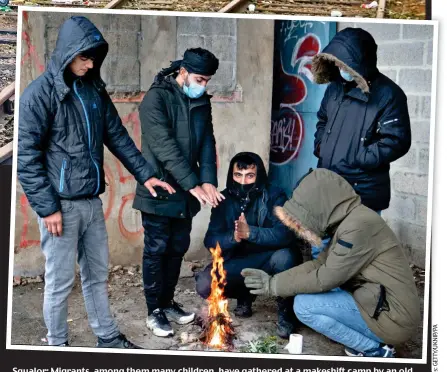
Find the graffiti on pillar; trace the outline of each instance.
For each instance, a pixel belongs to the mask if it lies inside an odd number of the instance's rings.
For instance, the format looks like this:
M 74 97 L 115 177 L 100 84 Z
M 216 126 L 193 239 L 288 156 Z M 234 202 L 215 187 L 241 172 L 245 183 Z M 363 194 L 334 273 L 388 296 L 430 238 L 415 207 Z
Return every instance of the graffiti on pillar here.
M 25 195 L 21 195 L 19 202 L 20 204 L 20 210 L 22 217 L 22 227 L 21 231 L 19 247 L 22 248 L 27 248 L 33 246 L 40 245 L 40 240 L 36 239 L 31 239 L 28 234 L 29 226 L 31 222 L 30 215 L 30 209 L 28 201 Z
M 23 29 L 26 31 L 22 31 L 22 44 L 27 52 L 23 56 L 21 62 L 22 67 L 27 61 L 32 61 L 30 62 L 34 65 L 41 74 L 45 70 L 45 66 L 41 61 L 40 56 L 38 55 L 36 47 L 32 44 L 30 35 L 26 30 L 30 29 L 29 25 L 29 21 L 28 12 L 23 12 L 23 22 L 24 20 Z
M 278 165 L 285 164 L 296 157 L 301 144 L 303 132 L 303 125 L 301 117 L 293 108 L 284 107 L 279 111 L 279 115 L 271 122 L 271 128 L 270 163 Z
M 314 82 L 311 69 L 312 58 L 321 51 L 321 44 L 319 36 L 314 33 L 302 33 L 313 28 L 314 22 L 293 21 L 281 22 L 279 34 L 283 41 L 279 43 L 280 48 L 275 48 L 275 69 L 273 94 L 275 110 L 272 118 L 270 160 L 273 165 L 283 165 L 297 158 L 304 135 L 304 127 L 302 118 L 296 107 L 306 100 L 308 92 L 307 84 Z
M 303 163 L 312 163 L 313 160 L 309 154 L 309 144 L 312 139 L 316 122 L 312 124 L 312 120 L 315 116 L 324 93 L 325 87 L 313 83 L 312 64 L 313 57 L 320 53 L 329 40 L 330 33 L 335 30 L 335 23 L 304 21 L 275 21 L 275 28 L 274 67 L 272 105 L 270 159 L 271 166 L 269 176 L 271 181 L 289 191 L 304 172 Z

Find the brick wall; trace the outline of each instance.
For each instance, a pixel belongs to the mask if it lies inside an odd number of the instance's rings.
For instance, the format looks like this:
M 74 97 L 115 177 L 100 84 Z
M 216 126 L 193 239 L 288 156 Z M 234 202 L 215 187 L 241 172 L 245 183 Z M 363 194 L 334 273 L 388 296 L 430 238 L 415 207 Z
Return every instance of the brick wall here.
M 109 51 L 102 69 L 102 76 L 108 85 L 108 89 L 117 92 L 131 92 L 140 90 L 140 79 L 141 75 L 140 70 L 141 17 L 122 15 L 118 18 L 110 15 L 62 13 L 44 13 L 43 16 L 45 26 L 43 30 L 45 42 L 45 62 L 48 62 L 56 43 L 57 38 L 60 25 L 67 19 L 74 15 L 78 15 L 87 16 L 106 37 L 106 39 L 109 44 Z M 37 34 L 37 29 L 32 31 Z
M 433 41 L 433 27 L 428 25 L 412 25 L 345 23 L 341 23 L 339 29 L 350 27 L 359 27 L 363 28 L 372 34 L 378 45 L 378 65 L 380 70 L 398 84 L 403 89 L 407 96 L 412 128 L 412 146 L 407 155 L 392 164 L 391 169 L 392 195 L 390 208 L 382 214 L 407 249 L 411 260 L 418 266 L 424 266 L 425 258 L 427 227 L 427 217 L 430 123 L 431 109 L 432 69 Z
M 180 17 L 143 17 L 122 15 L 118 17 L 110 15 L 89 15 L 88 18 L 106 35 L 109 46 L 109 52 L 102 68 L 103 78 L 107 82 L 109 90 L 117 92 L 133 92 L 141 90 L 146 91 L 153 81 L 154 75 L 163 68 L 169 66 L 169 61 L 176 59 L 181 59 L 185 50 L 194 47 L 201 47 L 211 50 L 220 60 L 219 69 L 211 81 L 208 90 L 219 96 L 231 96 L 236 89 L 237 59 L 237 19 L 223 19 Z M 55 45 L 60 25 L 73 14 L 63 13 L 48 13 L 43 14 L 45 41 L 45 62 L 48 62 Z
M 230 94 L 235 90 L 236 86 L 237 58 L 237 19 L 227 19 L 179 17 L 177 22 L 177 58 L 181 59 L 185 50 L 189 48 L 200 47 L 210 50 L 219 58 L 219 68 L 216 74 L 210 82 L 208 91 L 217 91 L 223 94 Z

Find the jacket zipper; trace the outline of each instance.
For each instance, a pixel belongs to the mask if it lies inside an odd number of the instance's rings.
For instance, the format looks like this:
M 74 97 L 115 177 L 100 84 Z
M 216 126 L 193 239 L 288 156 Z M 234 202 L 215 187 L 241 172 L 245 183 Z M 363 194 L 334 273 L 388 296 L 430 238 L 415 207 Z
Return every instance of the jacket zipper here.
M 190 157 L 189 155 L 190 165 L 192 162 L 192 141 L 191 122 L 191 100 L 192 99 L 188 98 L 188 123 L 189 135 L 190 153 Z
M 99 167 L 92 155 L 91 148 L 91 130 L 90 123 L 86 108 L 84 102 L 80 96 L 77 89 L 76 84 L 76 80 L 73 85 L 74 86 L 74 90 L 76 95 L 80 101 L 83 109 L 86 120 L 87 129 L 88 137 L 88 145 L 90 157 L 92 161 L 95 166 L 97 173 L 97 187 L 94 193 L 95 196 L 99 191 L 100 185 L 100 176 Z
M 332 121 L 329 129 L 327 131 L 325 127 L 325 130 L 327 135 L 326 138 L 326 142 L 324 143 L 327 143 L 329 139 L 329 135 L 331 134 L 333 125 L 334 125 L 335 121 L 336 120 L 340 109 L 345 100 L 345 96 L 344 93 L 340 101 L 337 106 L 336 112 Z M 334 153 L 333 151 L 330 157 L 329 164 L 326 166 L 329 170 L 332 165 L 332 161 Z M 320 155 L 321 157 L 321 152 Z
M 263 190 L 261 207 L 260 209 L 258 221 L 259 226 L 262 226 L 265 218 L 266 217 L 262 215 L 265 209 L 267 194 L 266 190 Z
M 382 127 L 386 125 L 392 123 L 397 122 L 400 120 L 396 118 L 396 119 L 389 120 L 385 122 L 378 122 L 378 127 L 376 131 L 378 133 L 379 133 Z
M 61 169 L 60 178 L 59 192 L 63 192 L 64 188 L 64 181 L 66 165 L 66 160 L 64 157 Z

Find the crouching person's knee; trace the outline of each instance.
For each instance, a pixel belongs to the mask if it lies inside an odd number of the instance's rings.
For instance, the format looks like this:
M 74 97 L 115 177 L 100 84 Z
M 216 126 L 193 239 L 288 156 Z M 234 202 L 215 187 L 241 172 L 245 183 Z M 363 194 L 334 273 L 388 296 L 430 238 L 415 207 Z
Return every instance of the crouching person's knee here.
M 207 299 L 209 296 L 211 292 L 211 278 L 210 271 L 208 270 L 203 270 L 205 271 L 200 272 L 195 276 L 196 284 L 196 291 L 203 299 Z
M 273 270 L 273 273 L 279 273 L 290 269 L 298 264 L 298 260 L 296 254 L 289 248 L 285 248 L 277 251 L 273 254 L 270 260 L 270 264 Z
M 294 297 L 294 300 L 293 309 L 296 316 L 302 323 L 307 324 L 309 320 L 312 316 L 312 312 L 310 311 L 312 304 L 312 295 L 304 294 L 299 294 Z

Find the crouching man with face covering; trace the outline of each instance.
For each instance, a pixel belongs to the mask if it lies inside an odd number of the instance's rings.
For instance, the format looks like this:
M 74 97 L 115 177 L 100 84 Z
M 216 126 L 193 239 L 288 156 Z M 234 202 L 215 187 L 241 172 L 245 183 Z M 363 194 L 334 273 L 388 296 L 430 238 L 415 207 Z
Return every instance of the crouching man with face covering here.
M 145 324 L 156 336 L 167 337 L 174 333 L 169 321 L 186 324 L 194 320 L 195 314 L 185 310 L 173 300 L 176 285 L 178 281 L 183 258 L 189 247 L 192 219 L 200 211 L 200 205 L 207 203 L 214 207 L 224 198 L 217 190 L 217 173 L 215 140 L 213 132 L 210 97 L 205 91 L 207 84 L 218 68 L 219 60 L 210 52 L 200 48 L 185 51 L 183 60 L 175 61 L 167 68 L 160 72 L 144 98 L 139 110 L 142 130 L 142 154 L 155 170 L 158 177 L 173 186 L 176 192 L 172 194 L 158 189 L 155 197 L 138 185 L 133 207 L 141 211 L 144 231 L 143 277 L 148 316 Z
M 319 244 L 322 237 L 327 233 L 332 239 L 318 258 L 273 276 L 260 270 L 246 269 L 242 271 L 246 286 L 251 289 L 251 293 L 273 296 L 295 296 L 294 311 L 300 321 L 316 331 L 345 346 L 346 354 L 353 356 L 382 357 L 393 357 L 395 352 L 393 346 L 407 341 L 418 328 L 420 321 L 420 307 L 417 291 L 407 259 L 397 238 L 382 218 L 375 212 L 363 205 L 359 197 L 347 181 L 330 170 L 318 169 L 304 178 L 284 206 L 276 208 L 276 214 L 285 225 L 312 244 Z
M 211 219 L 204 243 L 207 249 L 215 248 L 218 242 L 223 252 L 224 266 L 226 277 L 225 297 L 237 299 L 237 306 L 234 312 L 237 317 L 250 317 L 252 313 L 252 303 L 255 296 L 251 295 L 244 285 L 244 279 L 241 275 L 241 269 L 248 267 L 262 269 L 272 275 L 286 270 L 300 263 L 301 255 L 294 246 L 296 239 L 293 233 L 283 225 L 274 214 L 274 207 L 283 205 L 287 199 L 283 190 L 268 184 L 267 174 L 261 158 L 256 154 L 249 152 L 238 153 L 231 161 L 227 179 L 227 188 L 222 192 L 227 199 L 212 211 Z M 293 298 L 277 298 L 278 308 L 278 335 L 287 339 L 293 331 L 295 317 L 293 313 Z M 211 289 L 211 273 L 212 264 L 196 276 L 196 289 L 198 294 L 205 299 L 209 297 Z

